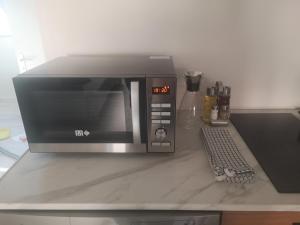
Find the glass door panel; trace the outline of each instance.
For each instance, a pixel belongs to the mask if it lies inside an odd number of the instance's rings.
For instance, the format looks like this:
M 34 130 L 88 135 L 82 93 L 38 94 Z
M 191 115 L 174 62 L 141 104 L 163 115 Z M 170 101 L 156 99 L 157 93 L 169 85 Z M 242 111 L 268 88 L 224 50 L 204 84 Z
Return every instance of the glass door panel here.
M 22 116 L 29 142 L 36 143 L 134 143 L 138 141 L 140 143 L 146 143 L 146 96 L 145 79 L 141 78 L 137 79 L 121 78 L 30 78 L 16 78 L 14 82 Z M 138 124 L 138 131 L 136 131 L 136 124 Z M 133 138 L 138 134 L 138 138 Z

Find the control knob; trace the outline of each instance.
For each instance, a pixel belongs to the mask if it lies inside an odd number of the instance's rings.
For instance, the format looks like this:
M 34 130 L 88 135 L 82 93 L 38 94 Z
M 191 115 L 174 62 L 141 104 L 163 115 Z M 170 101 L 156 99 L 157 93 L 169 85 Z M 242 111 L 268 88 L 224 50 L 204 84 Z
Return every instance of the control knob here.
M 163 128 L 158 128 L 157 130 L 156 128 L 155 135 L 157 139 L 164 139 L 167 135 L 167 131 Z

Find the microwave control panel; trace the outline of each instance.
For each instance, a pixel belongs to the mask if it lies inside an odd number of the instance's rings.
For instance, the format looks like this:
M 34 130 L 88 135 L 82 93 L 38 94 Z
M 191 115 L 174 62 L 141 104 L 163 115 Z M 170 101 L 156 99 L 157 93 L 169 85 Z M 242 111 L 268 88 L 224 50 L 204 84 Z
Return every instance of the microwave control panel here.
M 175 137 L 176 105 L 176 77 L 171 77 L 169 78 L 147 78 L 147 102 L 148 134 L 148 152 L 175 152 Z

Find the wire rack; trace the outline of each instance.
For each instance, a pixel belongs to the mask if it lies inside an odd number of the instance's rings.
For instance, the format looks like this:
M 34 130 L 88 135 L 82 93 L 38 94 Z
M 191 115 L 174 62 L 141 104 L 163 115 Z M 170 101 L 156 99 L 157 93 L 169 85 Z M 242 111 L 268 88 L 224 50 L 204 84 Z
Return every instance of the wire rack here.
M 224 181 L 232 183 L 249 183 L 253 181 L 255 176 L 255 171 L 247 162 L 241 154 L 231 135 L 228 128 L 202 128 L 202 133 L 204 141 L 205 147 L 209 160 L 212 169 L 218 181 Z

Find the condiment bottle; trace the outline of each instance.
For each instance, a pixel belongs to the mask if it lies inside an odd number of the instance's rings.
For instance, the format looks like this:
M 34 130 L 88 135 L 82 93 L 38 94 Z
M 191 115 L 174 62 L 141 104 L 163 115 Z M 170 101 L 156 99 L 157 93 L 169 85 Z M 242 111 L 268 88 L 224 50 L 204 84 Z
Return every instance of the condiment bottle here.
M 209 87 L 211 88 L 207 88 L 207 93 L 203 98 L 203 113 L 202 118 L 204 122 L 209 123 L 211 119 L 211 115 L 212 107 L 217 104 L 216 88 L 214 87 Z
M 219 119 L 218 118 L 218 106 L 216 105 L 215 104 L 212 108 L 211 112 L 211 116 L 210 117 L 211 121 Z
M 216 87 L 216 95 L 218 96 L 222 94 L 223 90 L 223 82 L 221 81 L 217 81 L 215 85 Z
M 228 120 L 230 116 L 230 95 L 231 91 L 230 87 L 224 87 L 222 94 L 220 95 L 218 99 L 219 111 L 219 119 L 224 120 Z

